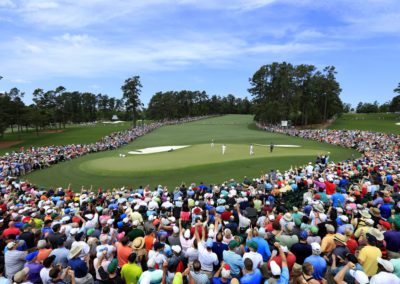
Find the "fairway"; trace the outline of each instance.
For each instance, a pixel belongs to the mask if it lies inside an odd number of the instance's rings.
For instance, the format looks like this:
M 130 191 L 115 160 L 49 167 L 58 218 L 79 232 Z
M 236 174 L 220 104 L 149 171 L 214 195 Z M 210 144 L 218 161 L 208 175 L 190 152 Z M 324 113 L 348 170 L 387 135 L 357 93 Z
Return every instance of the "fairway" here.
M 193 182 L 198 183 L 202 181 L 207 184 L 214 183 L 221 183 L 231 178 L 242 180 L 244 176 L 253 177 L 259 177 L 261 173 L 274 169 L 283 170 L 315 160 L 316 155 L 331 152 L 331 160 L 337 161 L 347 159 L 357 153 L 352 150 L 284 135 L 268 133 L 257 129 L 252 121 L 253 117 L 248 115 L 229 115 L 220 117 L 211 118 L 189 123 L 162 127 L 117 150 L 93 154 L 30 174 L 26 179 L 40 186 L 51 186 L 72 184 L 73 189 L 78 190 L 81 186 L 111 188 L 115 186 L 124 186 L 135 187 L 149 185 L 154 186 L 161 184 L 172 188 L 183 182 L 189 184 Z M 151 147 L 169 146 L 190 145 L 188 147 L 172 151 L 142 155 L 129 155 L 128 152 Z M 298 145 L 300 148 L 284 148 L 276 147 L 271 154 L 268 146 L 271 142 L 276 145 Z M 250 156 L 249 152 L 250 144 L 254 144 L 254 155 Z M 226 153 L 222 156 L 221 145 L 226 144 Z M 212 138 L 216 146 L 211 147 Z M 120 157 L 121 153 L 127 157 Z
M 329 129 L 342 129 L 365 130 L 377 132 L 400 134 L 400 125 L 398 124 L 400 121 L 400 114 L 390 113 L 372 113 L 368 114 L 344 114 L 336 120 L 333 124 L 329 126 Z

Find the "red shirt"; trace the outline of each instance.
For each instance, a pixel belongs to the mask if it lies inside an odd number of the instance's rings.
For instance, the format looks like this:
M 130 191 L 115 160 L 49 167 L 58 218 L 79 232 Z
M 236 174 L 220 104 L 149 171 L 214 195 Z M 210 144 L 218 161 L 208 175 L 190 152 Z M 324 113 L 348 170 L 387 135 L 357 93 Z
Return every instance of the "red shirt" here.
M 296 261 L 296 256 L 292 253 L 290 252 L 286 255 L 289 272 L 290 274 L 292 271 L 292 269 Z M 278 255 L 269 260 L 268 265 L 269 270 L 270 268 L 270 261 L 274 260 L 282 269 L 282 260 L 280 256 Z
M 1 211 L 6 212 L 7 210 L 7 205 L 3 203 L 3 204 L 0 205 L 0 207 Z
M 8 238 L 7 237 L 8 235 L 13 234 L 17 236 L 18 235 L 21 233 L 19 229 L 14 227 L 15 228 L 8 228 L 3 231 L 2 237 Z
M 358 244 L 356 240 L 352 238 L 349 238 L 346 243 L 347 248 L 349 249 L 350 253 L 355 254 L 355 253 L 358 248 Z
M 232 216 L 232 213 L 229 211 L 223 211 L 225 212 L 221 213 L 221 219 L 224 221 L 229 221 L 231 216 Z
M 333 195 L 335 193 L 336 185 L 328 181 L 325 181 L 326 189 L 326 194 L 329 195 Z

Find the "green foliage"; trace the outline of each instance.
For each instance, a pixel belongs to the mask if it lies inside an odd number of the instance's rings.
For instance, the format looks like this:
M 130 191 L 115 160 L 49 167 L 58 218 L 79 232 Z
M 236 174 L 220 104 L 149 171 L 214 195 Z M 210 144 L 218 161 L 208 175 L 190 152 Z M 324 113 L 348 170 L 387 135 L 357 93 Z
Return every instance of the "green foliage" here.
M 359 113 L 378 113 L 379 111 L 379 105 L 377 101 L 373 102 L 375 103 L 365 103 L 359 102 L 359 103 L 356 108 L 356 112 Z
M 227 97 L 222 97 L 214 95 L 210 98 L 205 91 L 195 91 L 184 90 L 178 91 L 159 92 L 154 95 L 149 102 L 149 106 L 146 112 L 146 116 L 152 119 L 158 120 L 167 119 L 173 119 L 194 116 L 198 116 L 214 114 L 247 114 L 251 113 L 251 102 L 246 98 L 243 99 L 234 97 L 231 93 Z
M 400 112 L 400 95 L 396 96 L 395 96 L 392 100 L 389 106 L 390 113 L 391 112 Z M 398 87 L 399 91 L 398 91 L 400 94 L 400 87 Z
M 343 112 L 343 104 L 339 97 L 341 90 L 339 84 L 336 80 L 335 76 L 336 72 L 334 66 L 329 66 L 323 69 L 323 71 L 318 71 L 315 66 L 302 64 L 297 66 L 285 62 L 281 63 L 275 62 L 271 64 L 262 66 L 253 76 L 250 80 L 251 87 L 248 91 L 252 94 L 254 106 L 255 120 L 266 123 L 277 123 L 283 120 L 291 120 L 294 125 L 304 125 L 323 122 L 331 118 L 337 114 Z
M 122 85 L 121 89 L 123 92 L 123 98 L 127 113 L 131 113 L 132 117 L 133 125 L 136 126 L 136 121 L 138 113 L 138 108 L 142 106 L 143 106 L 139 97 L 141 92 L 142 85 L 140 81 L 140 76 L 134 76 L 125 80 L 124 85 Z

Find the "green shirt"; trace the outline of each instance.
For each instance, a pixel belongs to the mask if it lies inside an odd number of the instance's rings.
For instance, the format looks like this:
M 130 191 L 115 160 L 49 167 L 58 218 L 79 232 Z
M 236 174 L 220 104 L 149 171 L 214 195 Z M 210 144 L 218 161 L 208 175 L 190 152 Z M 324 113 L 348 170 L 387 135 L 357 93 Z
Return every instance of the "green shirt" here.
M 126 284 L 134 284 L 138 283 L 138 281 L 142 273 L 142 270 L 137 264 L 133 263 L 128 263 L 124 265 L 121 270 L 121 276 L 125 281 Z

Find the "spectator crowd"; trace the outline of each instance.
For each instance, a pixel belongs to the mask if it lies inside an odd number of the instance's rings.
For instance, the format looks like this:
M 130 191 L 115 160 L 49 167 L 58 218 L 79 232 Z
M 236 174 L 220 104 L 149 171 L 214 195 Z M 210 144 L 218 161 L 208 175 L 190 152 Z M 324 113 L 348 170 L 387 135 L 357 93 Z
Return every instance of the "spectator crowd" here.
M 49 167 L 60 162 L 71 160 L 88 154 L 103 151 L 114 150 L 125 145 L 142 136 L 162 126 L 189 122 L 205 118 L 206 117 L 194 117 L 178 120 L 169 120 L 160 122 L 156 122 L 133 128 L 123 131 L 115 132 L 108 135 L 96 142 L 91 144 L 74 144 L 58 146 L 51 146 L 31 147 L 27 149 L 21 148 L 20 151 L 16 151 L 0 156 L 0 177 L 4 178 L 10 176 L 22 176 L 32 171 Z
M 252 179 L 244 178 L 240 181 L 230 180 L 218 185 L 195 184 L 181 185 L 172 190 L 162 186 L 90 191 L 83 189 L 79 192 L 61 188 L 44 191 L 9 174 L 0 179 L 0 226 L 1 240 L 0 283 L 125 283 L 129 284 L 184 283 L 212 284 L 307 283 L 392 283 L 400 283 L 400 203 L 399 136 L 361 131 L 280 129 L 266 126 L 267 130 L 357 149 L 362 157 L 334 163 L 327 154 L 319 156 L 314 162 L 282 172 L 274 170 Z M 292 202 L 286 201 L 290 193 L 302 197 Z M 118 145 L 124 138 L 110 139 Z

